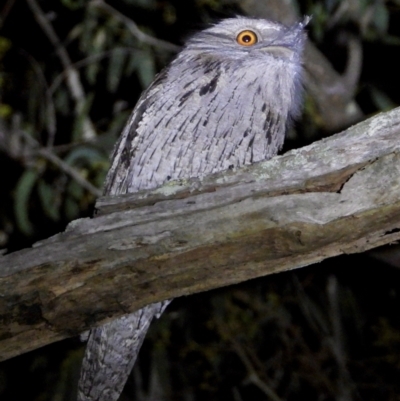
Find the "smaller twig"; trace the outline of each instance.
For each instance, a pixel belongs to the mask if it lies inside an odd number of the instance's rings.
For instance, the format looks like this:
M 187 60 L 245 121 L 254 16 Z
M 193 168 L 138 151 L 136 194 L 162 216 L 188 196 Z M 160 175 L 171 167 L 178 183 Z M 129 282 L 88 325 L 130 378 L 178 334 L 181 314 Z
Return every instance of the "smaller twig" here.
M 72 64 L 75 69 L 79 69 L 84 67 L 94 62 L 111 56 L 115 52 L 120 51 L 128 53 L 134 53 L 135 51 L 134 49 L 126 47 L 118 47 L 107 51 L 101 52 L 97 54 L 89 56 L 78 61 Z M 54 93 L 59 86 L 67 77 L 66 72 L 64 71 L 57 76 L 56 76 L 51 85 L 49 89 L 50 93 Z
M 329 342 L 331 346 L 333 354 L 337 362 L 339 368 L 338 399 L 346 401 L 351 401 L 353 389 L 351 377 L 346 365 L 345 351 L 343 342 L 343 331 L 341 319 L 340 308 L 338 300 L 338 285 L 336 277 L 332 275 L 328 278 L 327 291 L 331 313 L 330 314 L 332 322 L 333 334 L 331 341 Z
M 108 13 L 125 24 L 130 31 L 134 37 L 136 37 L 139 41 L 161 49 L 173 52 L 178 52 L 181 47 L 171 43 L 160 39 L 155 38 L 141 31 L 135 22 L 121 13 L 117 10 L 102 0 L 91 0 L 90 5 L 100 8 Z
M 246 352 L 243 348 L 241 344 L 237 341 L 229 328 L 225 325 L 218 319 L 216 321 L 219 333 L 231 343 L 232 347 L 239 357 L 242 362 L 245 366 L 247 371 L 247 375 L 246 382 L 254 385 L 258 388 L 273 401 L 282 401 L 282 400 L 271 387 L 266 384 L 259 376 L 254 366 Z
M 348 40 L 348 54 L 347 59 L 346 68 L 342 76 L 343 81 L 343 85 L 347 88 L 347 92 L 345 96 L 346 101 L 349 101 L 355 96 L 359 81 L 361 73 L 363 58 L 363 51 L 361 41 L 353 35 L 349 35 Z
M 343 2 L 338 2 L 338 6 L 335 11 L 331 14 L 328 21 L 327 22 L 327 30 L 332 29 L 335 25 L 347 15 L 351 13 L 351 2 L 347 1 L 341 1 Z
M 236 388 L 238 387 L 233 387 L 232 392 L 233 397 L 234 401 L 243 401 L 243 400 L 238 389 Z
M 77 147 L 85 145 L 89 145 L 96 146 L 96 141 L 88 140 L 79 140 L 81 141 L 76 141 L 71 143 L 56 145 L 51 147 L 51 149 L 52 153 L 56 154 L 56 155 L 65 153 L 77 148 Z
M 84 178 L 77 170 L 66 163 L 60 158 L 52 152 L 51 148 L 41 148 L 38 142 L 28 134 L 20 129 L 19 134 L 30 144 L 31 148 L 35 149 L 34 152 L 55 165 L 62 171 L 68 175 L 73 179 L 81 186 L 89 192 L 96 197 L 102 196 L 102 191 L 97 188 Z
M 102 191 L 95 187 L 80 174 L 77 170 L 66 163 L 47 148 L 42 148 L 36 152 L 38 154 L 58 167 L 62 171 L 67 174 L 77 182 L 77 183 L 96 197 L 102 196 Z
M 52 94 L 48 85 L 46 78 L 40 65 L 36 59 L 30 54 L 22 49 L 21 50 L 21 54 L 27 59 L 36 75 L 41 83 L 44 89 L 46 101 L 45 116 L 45 123 L 47 128 L 48 138 L 47 143 L 47 147 L 52 147 L 54 140 L 56 132 L 56 113 L 54 103 L 52 98 Z
M 67 76 L 67 85 L 76 105 L 75 108 L 75 113 L 79 116 L 82 112 L 86 103 L 86 98 L 82 83 L 81 83 L 78 71 L 74 68 L 68 53 L 65 48 L 61 43 L 55 31 L 42 10 L 36 1 L 37 0 L 27 0 L 28 4 L 32 11 L 36 20 L 41 27 L 48 38 L 53 45 Z M 83 121 L 83 137 L 86 139 L 90 139 L 96 137 L 95 130 L 92 123 L 87 116 Z
M 274 401 L 282 401 L 282 399 L 278 396 L 274 390 L 263 381 L 260 378 L 245 351 L 239 342 L 232 338 L 232 345 L 237 354 L 246 368 L 248 373 L 247 381 L 253 384 L 257 387 L 269 398 Z
M 315 333 L 323 334 L 325 336 L 329 336 L 329 325 L 326 318 L 326 314 L 312 301 L 306 293 L 297 276 L 293 276 L 292 280 L 297 292 L 297 296 L 299 300 L 298 305 L 307 321 L 310 326 Z

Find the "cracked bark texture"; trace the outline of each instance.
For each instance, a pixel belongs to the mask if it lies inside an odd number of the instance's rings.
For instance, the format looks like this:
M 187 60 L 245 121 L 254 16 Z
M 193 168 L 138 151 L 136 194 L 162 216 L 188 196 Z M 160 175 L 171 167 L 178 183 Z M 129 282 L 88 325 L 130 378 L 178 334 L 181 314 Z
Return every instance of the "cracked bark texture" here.
M 76 335 L 93 326 L 102 324 L 152 303 L 207 290 L 286 270 L 308 265 L 336 255 L 360 252 L 400 240 L 400 108 L 371 118 L 337 135 L 264 162 L 198 179 L 169 183 L 159 188 L 128 195 L 100 199 L 97 204 L 98 212 L 96 218 L 75 220 L 66 231 L 39 243 L 33 247 L 0 258 L 0 358 L 4 360 L 58 340 Z

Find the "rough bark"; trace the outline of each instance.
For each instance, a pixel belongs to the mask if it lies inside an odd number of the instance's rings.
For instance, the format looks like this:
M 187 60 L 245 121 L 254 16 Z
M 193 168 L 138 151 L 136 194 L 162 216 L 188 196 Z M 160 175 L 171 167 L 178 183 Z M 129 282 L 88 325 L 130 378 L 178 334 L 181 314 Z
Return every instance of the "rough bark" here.
M 125 196 L 98 199 L 96 218 L 78 220 L 71 223 L 66 231 L 26 249 L 0 258 L 0 356 L 3 360 L 64 338 L 78 334 L 89 328 L 154 302 L 202 291 L 289 269 L 301 267 L 339 254 L 359 252 L 397 241 L 400 237 L 400 109 L 395 109 L 359 124 L 342 133 L 268 161 L 244 168 L 186 182 L 171 183 L 158 189 Z

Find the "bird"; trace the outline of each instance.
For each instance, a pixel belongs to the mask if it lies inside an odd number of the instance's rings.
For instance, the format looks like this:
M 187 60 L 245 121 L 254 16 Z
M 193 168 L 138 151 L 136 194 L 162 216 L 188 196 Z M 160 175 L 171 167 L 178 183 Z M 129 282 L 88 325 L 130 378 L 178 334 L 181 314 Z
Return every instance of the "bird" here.
M 196 178 L 270 159 L 281 149 L 288 128 L 299 114 L 301 109 L 303 68 L 302 57 L 306 37 L 305 28 L 309 19 L 287 26 L 273 21 L 239 16 L 222 20 L 192 36 L 168 66 L 157 75 L 152 83 L 139 99 L 114 149 L 110 168 L 105 181 L 104 195 L 112 196 L 156 188 L 171 180 Z M 166 300 L 148 306 L 91 330 L 82 365 L 78 389 L 78 401 L 114 401 L 118 399 L 133 366 L 152 319 L 161 315 L 170 301 Z

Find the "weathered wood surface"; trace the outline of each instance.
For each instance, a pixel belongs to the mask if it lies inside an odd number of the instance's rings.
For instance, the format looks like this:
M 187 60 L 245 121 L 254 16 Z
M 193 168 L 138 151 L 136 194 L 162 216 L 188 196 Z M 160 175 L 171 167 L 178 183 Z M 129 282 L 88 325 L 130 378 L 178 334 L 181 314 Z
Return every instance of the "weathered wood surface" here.
M 359 252 L 396 241 L 400 238 L 400 108 L 368 120 L 338 135 L 265 162 L 242 169 L 187 182 L 171 183 L 159 189 L 122 197 L 98 200 L 98 217 L 74 221 L 64 232 L 26 249 L 0 258 L 0 356 L 3 360 L 64 338 L 78 334 L 88 328 L 137 309 L 149 303 L 202 291 L 317 262 L 329 257 L 345 253 Z

